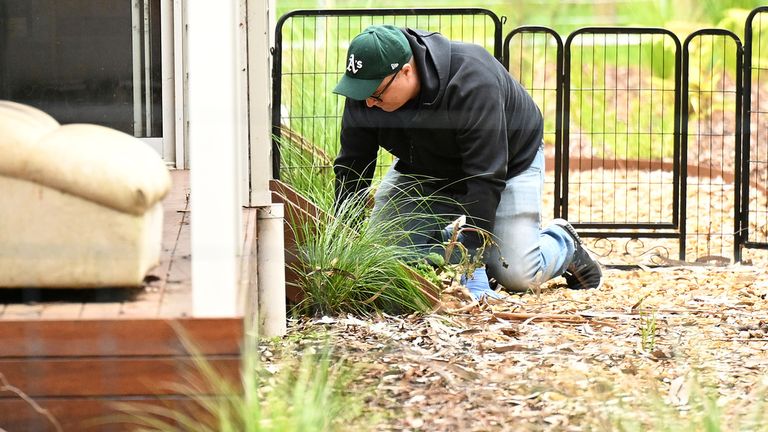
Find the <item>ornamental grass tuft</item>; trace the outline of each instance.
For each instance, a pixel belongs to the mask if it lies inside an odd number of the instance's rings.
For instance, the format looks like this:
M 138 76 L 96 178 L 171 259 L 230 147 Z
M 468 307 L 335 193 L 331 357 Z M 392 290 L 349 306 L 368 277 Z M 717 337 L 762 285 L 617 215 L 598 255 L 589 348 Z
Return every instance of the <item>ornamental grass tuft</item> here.
M 297 246 L 299 285 L 305 297 L 295 308 L 299 313 L 307 315 L 333 315 L 348 313 L 363 316 L 377 313 L 404 314 L 429 311 L 430 305 L 412 271 L 402 261 L 417 255 L 412 247 L 402 246 L 407 233 L 403 229 L 407 220 L 415 215 L 404 215 L 374 222 L 368 217 L 368 194 L 366 190 L 340 204 L 332 216 L 311 224 L 292 227 L 304 231 L 299 237 L 305 240 Z
M 353 370 L 346 362 L 335 357 L 328 346 L 306 348 L 304 352 L 287 357 L 275 364 L 265 365 L 259 359 L 260 352 L 255 337 L 249 336 L 250 342 L 244 350 L 240 385 L 232 383 L 215 369 L 212 364 L 185 341 L 185 346 L 193 355 L 196 375 L 189 378 L 186 383 L 173 389 L 191 399 L 191 405 L 162 405 L 158 403 L 126 403 L 116 404 L 123 415 L 103 422 L 133 425 L 132 430 L 148 432 L 192 431 L 197 432 L 332 432 L 350 430 L 370 430 L 369 421 L 362 415 L 364 405 L 361 397 L 350 393 L 349 388 L 355 377 Z

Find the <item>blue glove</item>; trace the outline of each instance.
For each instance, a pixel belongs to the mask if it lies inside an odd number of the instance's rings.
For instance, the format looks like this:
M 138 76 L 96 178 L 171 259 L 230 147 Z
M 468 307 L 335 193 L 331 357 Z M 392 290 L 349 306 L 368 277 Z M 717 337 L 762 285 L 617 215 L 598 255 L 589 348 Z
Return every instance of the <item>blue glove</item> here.
M 460 229 L 466 225 L 466 216 L 462 215 L 455 220 L 445 226 L 441 231 L 442 241 L 445 242 L 452 240 L 455 227 L 456 228 Z M 462 243 L 464 238 L 463 234 L 459 231 L 456 241 Z
M 502 299 L 501 295 L 490 288 L 489 281 L 485 268 L 478 268 L 474 270 L 471 278 L 467 278 L 466 275 L 462 275 L 461 280 L 461 284 L 466 286 L 473 298 L 478 301 L 485 297 L 496 299 Z
M 454 231 L 452 225 L 449 225 L 442 230 L 440 234 L 443 242 L 447 242 L 451 240 L 452 240 Z M 457 235 L 456 241 L 460 243 L 462 243 L 464 239 L 464 237 L 463 233 L 459 232 Z

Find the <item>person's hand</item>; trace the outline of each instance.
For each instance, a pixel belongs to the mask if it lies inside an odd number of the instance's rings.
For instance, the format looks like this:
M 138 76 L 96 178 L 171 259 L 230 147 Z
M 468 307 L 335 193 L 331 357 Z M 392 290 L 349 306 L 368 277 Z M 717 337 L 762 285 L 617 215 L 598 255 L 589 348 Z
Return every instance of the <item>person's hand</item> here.
M 461 283 L 465 285 L 473 299 L 479 301 L 484 297 L 496 299 L 503 298 L 500 294 L 494 291 L 490 287 L 489 280 L 487 276 L 485 268 L 476 268 L 470 277 L 462 274 Z
M 455 240 L 456 241 L 462 244 L 464 237 L 460 229 L 466 224 L 466 216 L 461 216 L 455 220 L 444 227 L 441 232 L 442 242 L 448 242 L 453 240 L 454 231 L 459 230 Z
M 462 243 L 464 239 L 464 235 L 460 232 L 456 235 L 456 239 L 453 239 L 454 231 L 453 226 L 449 225 L 442 230 L 440 234 L 443 242 L 449 242 L 453 240 L 459 243 Z

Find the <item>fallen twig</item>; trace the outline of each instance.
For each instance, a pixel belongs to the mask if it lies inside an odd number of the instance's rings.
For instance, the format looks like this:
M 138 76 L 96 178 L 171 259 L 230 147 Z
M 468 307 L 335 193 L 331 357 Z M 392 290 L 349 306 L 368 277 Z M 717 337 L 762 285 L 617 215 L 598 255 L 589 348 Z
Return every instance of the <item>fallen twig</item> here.
M 562 314 L 552 314 L 530 313 L 521 313 L 497 312 L 493 314 L 495 317 L 507 320 L 529 321 L 533 320 L 550 321 L 562 322 L 581 323 L 587 322 L 586 318 L 580 315 Z
M 57 432 L 64 432 L 60 424 L 52 414 L 48 410 L 43 408 L 29 396 L 20 389 L 10 384 L 2 373 L 0 373 L 0 392 L 4 391 L 11 392 L 24 401 L 30 406 L 39 414 L 47 418 Z

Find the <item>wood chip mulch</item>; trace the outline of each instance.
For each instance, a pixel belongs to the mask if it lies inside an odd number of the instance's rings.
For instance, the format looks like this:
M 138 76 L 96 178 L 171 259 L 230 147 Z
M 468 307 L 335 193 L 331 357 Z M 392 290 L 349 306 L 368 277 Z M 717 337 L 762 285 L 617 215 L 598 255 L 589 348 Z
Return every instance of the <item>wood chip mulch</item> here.
M 714 418 L 722 430 L 768 430 L 768 414 L 762 419 L 768 409 L 768 271 L 765 266 L 732 265 L 727 267 L 673 267 L 630 270 L 606 269 L 605 285 L 598 290 L 570 291 L 560 277 L 545 284 L 538 292 L 510 295 L 499 301 L 472 303 L 463 289 L 455 285 L 444 292 L 441 309 L 425 316 L 331 317 L 291 321 L 288 335 L 294 335 L 276 343 L 287 353 L 297 340 L 309 341 L 314 333 L 329 337 L 335 353 L 359 370 L 352 392 L 364 396 L 365 409 L 375 421 L 374 431 L 528 431 L 645 430 L 693 430 Z

